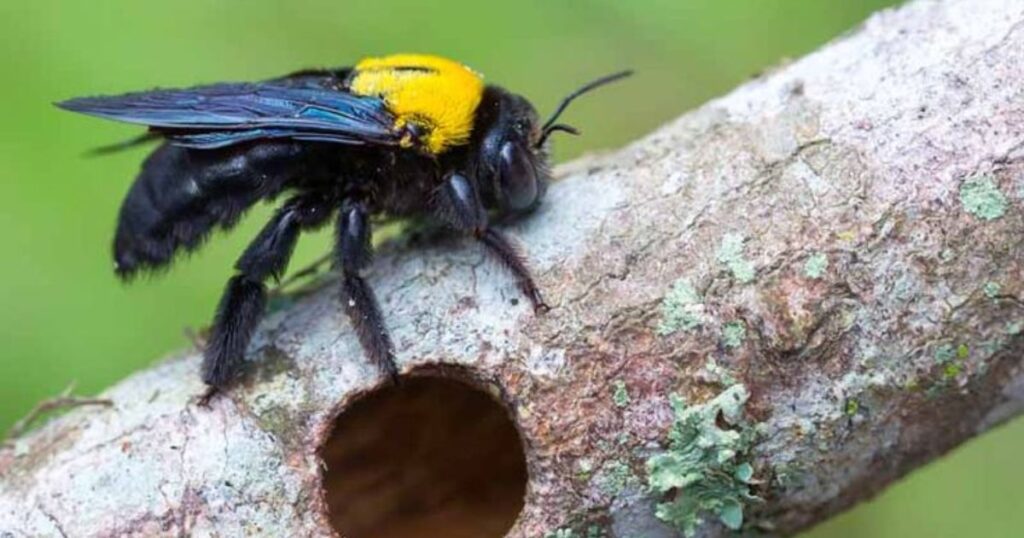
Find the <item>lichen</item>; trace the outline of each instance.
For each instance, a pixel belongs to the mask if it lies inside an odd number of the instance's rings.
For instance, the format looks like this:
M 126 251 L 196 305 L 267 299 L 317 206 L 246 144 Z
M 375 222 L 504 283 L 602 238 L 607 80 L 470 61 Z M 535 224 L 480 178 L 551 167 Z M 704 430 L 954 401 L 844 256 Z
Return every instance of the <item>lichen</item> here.
M 993 299 L 997 297 L 1000 293 L 1001 289 L 1001 286 L 998 282 L 990 281 L 984 285 L 983 290 L 985 294 L 988 298 Z
M 844 408 L 844 413 L 848 416 L 853 416 L 857 415 L 860 409 L 860 402 L 855 398 L 848 398 L 845 403 Z
M 262 410 L 255 416 L 257 423 L 263 431 L 273 435 L 287 444 L 296 441 L 295 431 L 297 426 L 294 416 L 284 407 L 275 405 Z
M 622 380 L 615 380 L 613 383 L 612 400 L 615 406 L 621 408 L 628 406 L 631 400 L 624 381 Z
M 746 337 L 746 326 L 744 322 L 740 321 L 732 321 L 725 324 L 722 329 L 722 344 L 727 348 L 736 348 L 742 345 Z
M 561 527 L 544 535 L 544 538 L 605 538 L 606 534 L 600 525 L 593 524 L 585 526 L 585 530 L 579 533 L 571 527 Z
M 689 331 L 704 323 L 706 318 L 701 297 L 689 282 L 685 279 L 679 279 L 674 283 L 672 288 L 662 301 L 662 318 L 657 329 L 659 335 L 666 336 L 680 330 Z
M 954 359 L 956 354 L 955 350 L 952 344 L 944 344 L 937 347 L 934 356 L 937 363 L 944 364 Z
M 743 284 L 753 282 L 755 275 L 755 271 L 752 263 L 744 257 L 744 246 L 745 238 L 742 234 L 728 233 L 723 238 L 717 253 L 717 260 L 727 267 L 736 281 Z
M 609 496 L 617 496 L 628 487 L 638 487 L 640 484 L 640 480 L 632 470 L 630 466 L 626 461 L 614 460 L 604 465 L 597 474 L 595 478 L 596 484 Z
M 787 490 L 795 487 L 799 487 L 804 481 L 808 473 L 807 467 L 804 463 L 793 461 L 774 464 L 772 468 L 773 474 L 771 480 L 772 484 L 780 489 Z
M 960 187 L 960 200 L 965 210 L 975 216 L 985 220 L 993 220 L 1003 216 L 1007 207 L 1007 200 L 995 183 L 994 179 L 986 174 L 968 179 Z
M 737 380 L 728 369 L 718 364 L 716 360 L 712 357 L 709 356 L 705 364 L 705 369 L 708 375 L 714 380 L 727 387 L 736 384 Z
M 820 279 L 828 268 L 829 262 L 827 255 L 824 253 L 819 252 L 811 255 L 804 264 L 803 273 L 808 279 Z
M 847 230 L 836 233 L 836 238 L 842 241 L 849 242 L 853 241 L 857 238 L 857 234 L 855 230 Z
M 955 346 L 952 344 L 946 343 L 937 347 L 934 356 L 937 363 L 945 364 L 955 360 L 964 360 L 968 358 L 970 354 L 970 347 L 965 342 Z
M 582 480 L 589 480 L 592 474 L 594 469 L 594 465 L 593 461 L 587 458 L 582 458 L 577 461 L 577 476 Z
M 958 376 L 964 371 L 965 363 L 972 353 L 969 345 L 963 342 L 958 345 L 946 343 L 935 348 L 934 358 L 940 367 L 939 372 L 931 385 L 925 389 L 925 396 L 930 399 L 941 395 L 945 389 L 953 385 Z
M 756 429 L 743 421 L 743 411 L 749 395 L 744 385 L 738 384 L 730 387 L 708 402 L 700 405 L 688 406 L 679 395 L 671 398 L 674 415 L 667 450 L 647 459 L 648 487 L 655 493 L 669 498 L 656 506 L 655 515 L 690 538 L 709 513 L 728 527 L 737 530 L 742 527 L 744 507 L 761 499 L 750 493 L 750 485 L 755 483 L 753 466 L 747 459 L 756 437 Z M 731 428 L 720 427 L 719 417 Z

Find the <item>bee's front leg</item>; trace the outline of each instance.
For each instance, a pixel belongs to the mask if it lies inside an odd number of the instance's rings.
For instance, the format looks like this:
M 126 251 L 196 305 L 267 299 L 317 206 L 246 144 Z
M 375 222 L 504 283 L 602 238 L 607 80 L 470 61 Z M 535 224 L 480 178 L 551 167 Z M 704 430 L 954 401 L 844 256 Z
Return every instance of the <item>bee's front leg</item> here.
M 507 268 L 516 279 L 518 287 L 531 302 L 536 312 L 546 312 L 551 309 L 545 302 L 521 254 L 510 240 L 489 225 L 486 210 L 481 201 L 475 183 L 461 173 L 453 172 L 448 175 L 439 193 L 436 212 L 440 218 L 456 229 L 471 234 L 485 246 L 486 250 Z

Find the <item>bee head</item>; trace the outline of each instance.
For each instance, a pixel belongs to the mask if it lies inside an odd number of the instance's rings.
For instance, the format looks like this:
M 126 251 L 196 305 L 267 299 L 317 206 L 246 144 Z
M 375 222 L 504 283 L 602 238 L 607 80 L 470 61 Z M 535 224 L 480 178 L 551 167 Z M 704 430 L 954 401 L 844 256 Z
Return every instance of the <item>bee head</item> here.
M 550 176 L 550 167 L 548 161 L 547 142 L 551 134 L 558 132 L 581 134 L 574 127 L 556 121 L 574 99 L 591 90 L 630 75 L 628 70 L 600 78 L 581 87 L 564 98 L 551 116 L 542 125 L 535 109 L 529 101 L 495 86 L 487 87 L 478 111 L 478 126 L 482 128 L 473 130 L 479 134 L 478 147 L 477 178 L 488 205 L 504 213 L 526 213 L 537 207 L 546 191 Z
M 488 87 L 478 112 L 478 125 L 482 127 L 477 156 L 476 173 L 480 188 L 488 206 L 503 213 L 517 213 L 528 212 L 537 206 L 545 191 L 549 176 L 546 153 L 539 144 L 540 123 L 536 110 L 526 99 L 496 87 Z

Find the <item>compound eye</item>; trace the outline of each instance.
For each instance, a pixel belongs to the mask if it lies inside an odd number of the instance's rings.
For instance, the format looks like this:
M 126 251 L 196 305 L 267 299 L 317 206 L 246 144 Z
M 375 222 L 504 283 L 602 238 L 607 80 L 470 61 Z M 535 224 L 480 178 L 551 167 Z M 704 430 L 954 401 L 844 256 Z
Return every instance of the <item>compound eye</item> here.
M 524 210 L 530 208 L 535 202 L 538 196 L 538 187 L 535 169 L 531 160 L 529 152 L 520 145 L 513 142 L 505 142 L 501 149 L 499 157 L 499 174 L 502 196 L 507 207 L 514 210 Z

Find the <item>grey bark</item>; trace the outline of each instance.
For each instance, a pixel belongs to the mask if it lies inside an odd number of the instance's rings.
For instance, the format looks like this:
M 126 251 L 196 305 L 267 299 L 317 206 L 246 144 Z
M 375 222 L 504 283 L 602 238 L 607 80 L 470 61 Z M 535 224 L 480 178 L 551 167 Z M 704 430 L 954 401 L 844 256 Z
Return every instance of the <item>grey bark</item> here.
M 744 500 L 746 526 L 788 535 L 847 508 L 961 442 L 1021 413 L 1024 399 L 1024 3 L 1014 0 L 919 1 L 875 15 L 856 31 L 809 56 L 750 82 L 621 150 L 563 165 L 541 211 L 510 229 L 525 247 L 553 312 L 535 317 L 506 274 L 465 241 L 386 249 L 370 274 L 395 337 L 399 365 L 406 373 L 448 364 L 503 397 L 524 438 L 530 475 L 526 505 L 508 536 L 531 537 L 596 527 L 613 536 L 671 536 L 676 532 L 654 515 L 655 506 L 694 490 L 658 492 L 648 487 L 651 458 L 688 447 L 670 446 L 673 394 L 700 411 L 718 394 L 732 390 L 747 396 L 697 433 L 740 432 L 753 439 L 734 460 L 752 463 L 751 493 L 763 501 Z M 0 536 L 222 535 L 330 536 L 317 453 L 339 411 L 383 380 L 365 359 L 337 301 L 338 287 L 328 284 L 267 319 L 250 350 L 255 376 L 207 411 L 188 403 L 201 392 L 196 351 L 185 352 L 125 380 L 101 394 L 114 405 L 73 410 L 0 450 Z M 727 532 L 712 509 L 698 531 L 712 535 Z

